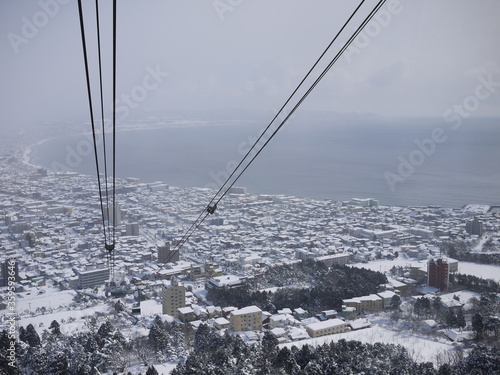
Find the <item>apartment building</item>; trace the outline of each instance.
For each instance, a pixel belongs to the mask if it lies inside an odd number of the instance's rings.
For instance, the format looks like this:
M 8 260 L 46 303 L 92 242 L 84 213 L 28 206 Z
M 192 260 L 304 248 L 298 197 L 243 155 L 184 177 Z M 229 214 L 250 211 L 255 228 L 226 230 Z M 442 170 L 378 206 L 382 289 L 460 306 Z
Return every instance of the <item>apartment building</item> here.
M 164 285 L 161 293 L 162 301 L 162 313 L 167 314 L 176 318 L 180 317 L 178 309 L 186 306 L 186 289 L 183 285 L 179 284 L 176 278 L 172 277 L 170 284 Z
M 230 321 L 233 331 L 241 331 L 262 330 L 262 310 L 256 306 L 252 305 L 238 310 L 232 311 L 230 314 Z
M 440 291 L 444 291 L 448 289 L 449 279 L 449 265 L 447 260 L 441 258 L 436 260 L 430 259 L 428 263 L 427 280 L 427 284 L 432 287 L 438 288 Z
M 343 304 L 347 307 L 354 307 L 356 310 L 357 315 L 366 311 L 373 312 L 381 311 L 383 308 L 383 299 L 379 296 L 375 294 L 370 294 L 370 295 L 358 297 L 350 299 L 343 300 Z

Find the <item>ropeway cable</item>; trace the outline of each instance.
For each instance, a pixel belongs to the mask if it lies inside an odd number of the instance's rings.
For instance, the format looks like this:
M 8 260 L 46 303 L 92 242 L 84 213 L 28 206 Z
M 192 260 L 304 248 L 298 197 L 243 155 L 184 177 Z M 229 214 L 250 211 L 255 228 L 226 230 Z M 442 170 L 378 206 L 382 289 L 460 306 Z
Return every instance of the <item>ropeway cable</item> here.
M 248 151 L 226 180 L 221 186 L 209 203 L 207 207 L 200 213 L 197 219 L 193 222 L 191 226 L 186 232 L 179 242 L 180 248 L 186 242 L 194 231 L 198 228 L 198 224 L 204 221 L 208 213 L 214 213 L 217 208 L 217 204 L 213 205 L 213 203 L 222 190 L 231 179 L 240 167 L 249 156 L 269 129 L 285 108 L 322 59 L 358 11 L 366 0 L 362 0 L 352 13 L 347 20 L 328 45 L 323 52 L 310 69 L 286 101 Z M 220 198 L 217 202 L 220 202 Z
M 103 157 L 105 174 L 106 212 L 104 206 L 103 191 L 101 181 L 97 145 L 96 134 L 90 77 L 86 43 L 82 1 L 78 0 L 79 19 L 86 76 L 87 91 L 91 123 L 94 147 L 94 154 L 95 160 L 101 212 L 105 245 L 107 251 L 108 263 L 112 277 L 114 266 L 114 255 L 113 251 L 115 247 L 116 237 L 116 215 L 117 211 L 116 204 L 116 120 L 115 112 L 116 92 L 116 0 L 113 1 L 113 116 L 112 123 L 113 151 L 112 158 L 113 166 L 112 187 L 113 225 L 110 224 L 109 196 L 107 166 L 107 155 L 105 137 L 103 93 L 102 74 L 99 15 L 98 6 L 98 0 L 95 1 L 96 11 L 97 32 L 98 46 L 98 59 L 101 115 L 104 155 Z M 106 226 L 105 211 L 107 215 L 107 224 Z
M 367 17 L 334 58 L 310 87 L 276 129 L 244 168 L 237 176 L 225 191 L 218 199 L 215 204 L 215 207 L 229 191 L 242 175 L 278 132 L 312 91 L 350 45 L 366 25 L 385 2 L 387 0 L 380 0 L 379 2 Z
M 215 201 L 222 188 L 217 193 L 206 208 L 202 211 L 195 222 L 191 226 L 176 246 L 175 250 L 179 250 L 184 244 L 199 227 L 209 214 L 213 214 L 217 207 L 217 205 L 246 170 L 288 120 L 307 97 L 350 45 L 377 12 L 384 4 L 387 0 L 380 0 L 361 24 L 355 31 L 341 49 L 297 103 L 290 112 L 271 135 L 267 141 L 262 145 L 258 151 L 219 198 Z M 335 38 L 341 33 L 360 7 L 359 5 L 354 12 L 338 33 Z M 289 98 L 285 104 L 280 110 L 271 123 L 276 119 L 280 112 L 284 109 L 291 98 Z M 299 85 L 300 87 L 305 79 L 303 79 Z M 223 185 L 223 188 L 227 183 L 229 178 Z M 230 175 L 233 176 L 237 169 Z M 313 67 L 317 66 L 317 61 Z M 309 71 L 306 76 L 307 77 L 311 71 Z M 160 267 L 154 274 L 159 271 Z M 262 134 L 259 140 L 264 135 Z M 325 56 L 323 52 L 322 57 Z M 331 46 L 332 42 L 327 49 Z M 299 89 L 297 88 L 294 93 Z

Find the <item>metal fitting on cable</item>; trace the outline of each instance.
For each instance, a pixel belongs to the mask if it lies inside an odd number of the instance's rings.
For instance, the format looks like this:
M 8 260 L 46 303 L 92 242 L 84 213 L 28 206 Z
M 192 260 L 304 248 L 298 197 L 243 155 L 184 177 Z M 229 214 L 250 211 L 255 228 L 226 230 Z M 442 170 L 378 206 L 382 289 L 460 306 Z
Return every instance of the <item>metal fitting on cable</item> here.
M 206 209 L 208 213 L 212 215 L 213 214 L 214 214 L 217 208 L 217 204 L 215 204 L 212 206 L 208 205 Z

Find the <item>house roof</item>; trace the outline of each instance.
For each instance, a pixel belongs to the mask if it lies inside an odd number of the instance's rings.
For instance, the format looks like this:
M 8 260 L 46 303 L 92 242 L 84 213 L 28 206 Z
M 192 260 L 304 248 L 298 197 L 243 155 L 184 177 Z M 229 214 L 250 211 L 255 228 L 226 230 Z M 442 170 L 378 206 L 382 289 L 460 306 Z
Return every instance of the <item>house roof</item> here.
M 322 322 L 315 323 L 307 325 L 306 328 L 308 328 L 312 330 L 319 330 L 338 326 L 347 324 L 343 320 L 339 319 L 330 319 Z
M 231 312 L 231 315 L 241 315 L 253 313 L 258 312 L 262 312 L 262 310 L 256 306 L 254 305 L 246 307 L 245 307 L 241 309 L 237 310 Z
M 178 310 L 181 314 L 185 314 L 194 313 L 194 310 L 190 307 L 181 307 L 183 308 L 178 308 Z

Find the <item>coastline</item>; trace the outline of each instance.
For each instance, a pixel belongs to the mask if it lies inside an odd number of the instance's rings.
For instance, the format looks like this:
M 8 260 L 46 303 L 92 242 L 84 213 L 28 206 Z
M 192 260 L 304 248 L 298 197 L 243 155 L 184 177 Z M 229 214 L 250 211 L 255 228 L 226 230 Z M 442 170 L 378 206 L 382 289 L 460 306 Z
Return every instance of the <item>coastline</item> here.
M 138 124 L 120 125 L 120 128 L 117 128 L 117 133 L 147 130 L 153 130 L 171 128 L 185 128 L 213 126 L 230 125 L 228 120 L 228 124 L 224 124 L 223 121 L 195 120 L 177 120 L 171 123 L 153 124 Z M 23 148 L 21 152 L 22 154 L 22 162 L 26 165 L 35 168 L 47 168 L 40 165 L 34 164 L 30 155 L 36 147 L 40 146 L 46 142 L 71 136 L 92 136 L 92 131 L 84 131 L 82 132 L 78 132 L 59 135 L 54 137 L 44 138 Z M 99 131 L 95 134 L 99 136 L 103 133 Z M 111 134 L 111 131 L 106 131 L 106 135 Z M 235 123 L 232 120 L 230 123 Z
M 443 192 L 443 187 L 440 179 L 426 191 L 424 183 L 430 184 L 431 180 L 427 174 L 425 181 L 416 186 L 409 184 L 407 190 L 401 189 L 400 195 L 392 195 L 383 189 L 384 186 L 359 185 L 360 183 L 373 181 L 374 174 L 362 177 L 356 182 L 359 186 L 349 185 L 338 187 L 329 185 L 330 181 L 318 178 L 317 190 L 311 190 L 311 178 L 317 178 L 312 175 L 305 174 L 301 175 L 306 179 L 305 185 L 291 183 L 282 188 L 284 183 L 262 183 L 266 173 L 270 173 L 268 168 L 260 168 L 255 175 L 248 174 L 250 183 L 243 183 L 252 194 L 288 195 L 316 200 L 329 199 L 338 202 L 345 201 L 355 197 L 360 198 L 373 198 L 379 201 L 381 205 L 395 207 L 424 207 L 435 206 L 443 208 L 463 208 L 467 206 L 495 206 L 496 200 L 492 191 L 484 196 L 480 195 L 474 195 L 468 184 L 463 192 L 458 191 L 454 194 L 449 194 L 449 199 Z M 32 168 L 43 168 L 53 172 L 74 172 L 84 175 L 94 175 L 90 172 L 89 161 L 95 157 L 91 154 L 92 140 L 92 133 L 88 131 L 81 131 L 85 124 L 81 124 L 77 127 L 68 130 L 63 134 L 42 139 L 32 143 L 21 151 L 22 163 Z M 240 158 L 233 155 L 231 159 L 214 159 L 222 168 L 210 166 L 197 167 L 186 158 L 183 166 L 175 162 L 169 169 L 161 170 L 158 177 L 153 177 L 154 168 L 142 174 L 129 167 L 124 175 L 140 178 L 143 182 L 164 181 L 172 186 L 187 187 L 206 187 L 207 183 L 192 180 L 205 178 L 212 186 L 214 181 L 222 183 L 222 177 L 230 172 L 227 165 Z M 157 130 L 183 128 L 200 128 L 250 123 L 245 121 L 181 120 L 147 123 L 135 123 L 120 126 L 116 133 L 131 132 L 145 130 Z M 36 154 L 36 149 L 47 142 L 64 138 L 69 137 L 67 142 L 63 141 L 59 144 L 44 146 L 48 150 L 58 150 L 59 158 L 46 153 Z M 179 168 L 185 176 L 190 173 L 187 180 L 172 168 Z M 124 144 L 126 139 L 135 139 L 136 135 L 131 135 L 124 139 Z M 300 160 L 296 158 L 285 161 L 290 165 L 295 160 Z M 74 154 L 77 158 L 75 163 L 70 163 Z M 37 159 L 43 162 L 46 166 L 38 165 Z M 82 170 L 81 164 L 83 158 L 86 165 Z M 210 135 L 212 131 L 208 128 L 205 133 Z M 38 155 L 47 155 L 44 157 L 33 159 Z M 304 164 L 300 166 L 310 166 L 314 167 L 314 164 Z M 290 174 L 285 176 L 292 176 L 294 171 L 290 168 Z M 190 134 L 200 134 L 194 129 Z M 419 194 L 413 195 L 411 190 L 415 190 Z M 246 129 L 242 129 L 241 134 L 246 134 Z M 158 151 L 153 155 L 164 155 Z M 71 139 L 80 136 L 84 139 Z M 156 160 L 149 157 L 143 160 Z M 78 148 L 81 143 L 86 147 Z M 192 160 L 201 160 L 198 156 Z M 66 168 L 57 168 L 55 164 Z M 65 152 L 65 147 L 72 152 Z M 339 175 L 344 171 L 339 168 Z M 359 172 L 364 172 L 364 166 Z M 81 152 L 77 156 L 74 152 Z M 215 147 L 221 146 L 218 142 Z M 107 132 L 107 137 L 112 134 Z M 239 152 L 240 148 L 234 148 Z M 233 140 L 244 138 L 234 138 Z M 167 142 L 172 145 L 172 141 Z M 182 156 L 179 160 L 183 161 Z M 129 166 L 128 162 L 124 164 Z
M 22 157 L 21 159 L 23 163 L 24 164 L 30 167 L 32 167 L 36 169 L 43 168 L 42 166 L 32 163 L 31 157 L 30 155 L 33 151 L 34 148 L 39 146 L 51 140 L 53 140 L 61 137 L 50 137 L 52 138 L 47 138 L 39 141 L 26 147 L 22 152 Z M 65 136 L 60 136 L 63 137 Z

